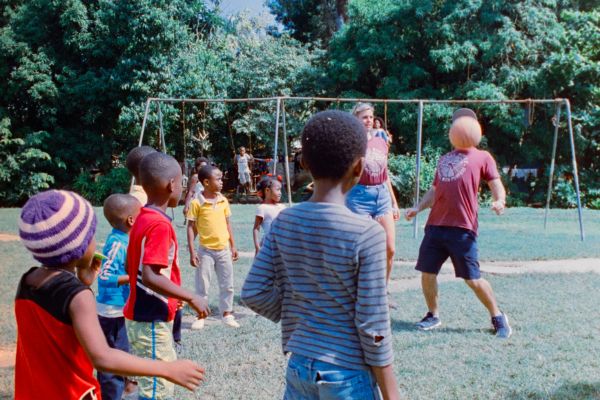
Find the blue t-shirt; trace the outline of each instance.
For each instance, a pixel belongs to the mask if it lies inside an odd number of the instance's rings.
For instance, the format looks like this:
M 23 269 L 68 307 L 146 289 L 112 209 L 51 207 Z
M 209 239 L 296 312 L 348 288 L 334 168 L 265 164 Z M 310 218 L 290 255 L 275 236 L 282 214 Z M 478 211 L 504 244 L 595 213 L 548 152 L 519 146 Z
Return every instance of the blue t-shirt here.
M 122 310 L 126 302 L 129 295 L 129 284 L 118 286 L 118 276 L 127 274 L 126 265 L 126 260 L 127 248 L 129 241 L 129 235 L 117 229 L 113 229 L 109 235 L 103 248 L 103 253 L 107 258 L 102 265 L 101 271 L 98 277 L 98 293 L 97 297 L 98 309 L 99 314 L 107 317 L 112 316 L 122 316 Z

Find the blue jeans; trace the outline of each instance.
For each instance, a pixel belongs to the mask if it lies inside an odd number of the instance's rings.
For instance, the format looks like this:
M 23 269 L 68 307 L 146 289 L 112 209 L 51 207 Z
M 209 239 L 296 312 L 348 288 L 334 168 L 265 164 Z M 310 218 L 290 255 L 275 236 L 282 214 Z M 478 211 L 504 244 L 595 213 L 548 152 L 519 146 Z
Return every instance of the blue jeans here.
M 353 212 L 360 215 L 366 215 L 374 219 L 377 219 L 392 212 L 393 208 L 389 189 L 386 183 L 383 183 L 379 185 L 369 186 L 358 184 L 353 187 L 347 194 L 346 203 L 347 207 Z
M 286 375 L 286 386 L 284 400 L 305 400 L 315 399 L 332 400 L 336 399 L 353 400 L 381 400 L 380 392 L 371 370 L 354 370 L 338 366 L 332 364 L 293 353 L 289 360 Z
M 129 351 L 129 344 L 126 330 L 124 317 L 108 318 L 102 316 L 98 316 L 100 324 L 109 346 L 127 352 Z M 125 378 L 114 374 L 97 371 L 97 379 L 100 385 L 102 398 L 104 400 L 120 400 L 125 386 Z

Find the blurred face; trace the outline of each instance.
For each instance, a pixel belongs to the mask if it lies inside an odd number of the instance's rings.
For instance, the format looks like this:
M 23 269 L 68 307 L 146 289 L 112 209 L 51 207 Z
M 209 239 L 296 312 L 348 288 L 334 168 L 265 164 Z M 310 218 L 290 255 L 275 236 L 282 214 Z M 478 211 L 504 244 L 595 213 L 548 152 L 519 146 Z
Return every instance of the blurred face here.
M 265 195 L 266 199 L 271 201 L 275 203 L 279 202 L 281 198 L 282 187 L 281 182 L 277 181 L 272 183 L 271 187 L 266 189 L 265 191 Z
M 215 169 L 212 173 L 210 178 L 204 180 L 203 185 L 205 189 L 211 192 L 219 192 L 222 190 L 223 184 L 222 177 L 223 175 L 221 171 L 217 169 Z
M 373 111 L 372 109 L 369 109 L 362 111 L 356 115 L 359 120 L 361 120 L 367 130 L 371 129 L 373 128 L 373 124 L 374 118 Z
M 239 154 L 243 156 L 244 155 L 246 151 L 244 147 L 241 147 L 239 150 Z
M 380 121 L 376 119 L 374 119 L 373 123 L 373 127 L 374 129 L 378 129 L 382 128 Z

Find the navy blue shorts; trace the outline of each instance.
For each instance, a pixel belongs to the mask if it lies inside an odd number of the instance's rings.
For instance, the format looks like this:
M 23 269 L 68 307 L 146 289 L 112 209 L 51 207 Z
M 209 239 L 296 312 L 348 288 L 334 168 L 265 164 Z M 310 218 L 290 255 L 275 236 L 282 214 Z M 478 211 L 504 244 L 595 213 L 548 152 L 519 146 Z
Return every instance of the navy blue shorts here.
M 461 278 L 468 280 L 473 280 L 481 278 L 478 256 L 478 249 L 476 235 L 473 231 L 467 229 L 455 227 L 435 226 L 426 226 L 425 231 L 425 235 L 420 247 L 416 270 L 427 273 L 438 274 L 443 263 L 450 257 L 452 261 L 455 271 L 455 276 Z

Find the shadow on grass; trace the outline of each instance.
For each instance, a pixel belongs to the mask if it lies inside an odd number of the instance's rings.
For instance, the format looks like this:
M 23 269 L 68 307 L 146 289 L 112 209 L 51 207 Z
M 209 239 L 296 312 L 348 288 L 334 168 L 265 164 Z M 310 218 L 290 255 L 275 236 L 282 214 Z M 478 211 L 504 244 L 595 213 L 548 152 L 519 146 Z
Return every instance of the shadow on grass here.
M 443 326 L 430 331 L 422 331 L 416 327 L 416 321 L 407 321 L 399 320 L 392 318 L 391 321 L 391 328 L 393 332 L 423 332 L 424 334 L 436 332 L 441 333 L 463 333 L 482 332 L 482 329 L 476 328 L 467 329 L 465 328 L 452 328 Z M 489 334 L 493 333 L 490 329 Z
M 592 400 L 596 400 L 600 399 L 600 383 L 569 382 L 560 386 L 555 390 L 550 393 L 527 392 L 515 393 L 510 394 L 507 398 L 511 400 Z

